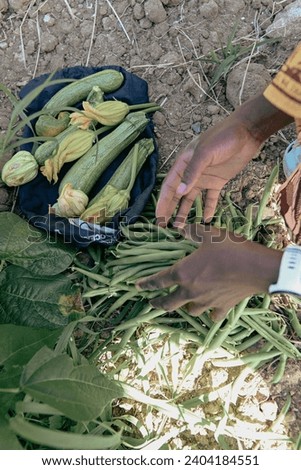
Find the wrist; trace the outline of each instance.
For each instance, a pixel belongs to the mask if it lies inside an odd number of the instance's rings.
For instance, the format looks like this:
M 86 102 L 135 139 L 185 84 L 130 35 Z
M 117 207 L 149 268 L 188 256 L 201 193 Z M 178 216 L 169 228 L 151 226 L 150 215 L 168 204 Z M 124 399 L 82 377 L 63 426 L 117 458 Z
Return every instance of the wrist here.
M 248 275 L 252 279 L 253 293 L 268 293 L 270 285 L 276 283 L 278 276 L 283 252 L 278 250 L 271 249 L 259 244 L 251 242 L 247 261 L 246 259 L 247 266 L 246 270 Z
M 293 122 L 293 118 L 273 105 L 261 94 L 249 100 L 244 103 L 233 113 L 239 121 L 243 123 L 253 137 L 261 143 L 265 142 L 271 135 Z

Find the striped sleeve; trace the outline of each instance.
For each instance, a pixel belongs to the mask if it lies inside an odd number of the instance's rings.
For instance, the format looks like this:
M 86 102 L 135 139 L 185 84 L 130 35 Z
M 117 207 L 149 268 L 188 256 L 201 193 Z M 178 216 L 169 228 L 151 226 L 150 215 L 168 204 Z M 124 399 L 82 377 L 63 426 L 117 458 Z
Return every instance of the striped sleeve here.
M 300 43 L 268 86 L 263 93 L 265 98 L 273 104 L 277 108 L 296 119 L 301 119 L 301 43 Z

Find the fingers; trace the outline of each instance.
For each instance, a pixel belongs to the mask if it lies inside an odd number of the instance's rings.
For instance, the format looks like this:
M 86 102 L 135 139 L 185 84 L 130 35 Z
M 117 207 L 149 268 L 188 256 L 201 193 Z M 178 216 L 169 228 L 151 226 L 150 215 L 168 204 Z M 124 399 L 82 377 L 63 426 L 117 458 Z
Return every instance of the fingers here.
M 232 307 L 227 306 L 223 306 L 225 307 L 214 308 L 210 315 L 211 320 L 217 323 L 223 320 L 227 315 L 229 311 Z
M 186 190 L 186 185 L 182 183 L 182 178 L 186 168 L 189 164 L 193 154 L 193 149 L 187 149 L 180 155 L 166 177 L 162 184 L 159 198 L 156 209 L 156 213 L 157 223 L 163 226 L 166 226 L 180 200 L 183 196 Z
M 136 288 L 139 290 L 147 290 L 152 291 L 166 288 L 174 286 L 177 282 L 177 277 L 173 268 L 171 267 L 153 275 L 140 279 L 136 283 Z
M 204 213 L 204 221 L 209 223 L 214 216 L 216 209 L 220 193 L 220 190 L 210 189 L 208 189 L 206 195 Z
M 175 291 L 169 294 L 152 299 L 150 302 L 153 307 L 162 309 L 168 312 L 171 311 L 176 310 L 176 309 L 181 307 L 186 301 L 186 299 L 183 299 L 183 294 L 181 290 L 182 289 L 176 289 Z
M 210 308 L 210 306 L 197 303 L 193 302 L 188 302 L 190 303 L 185 304 L 185 309 L 190 315 L 195 317 L 199 316 L 204 313 L 204 312 Z
M 181 228 L 185 226 L 187 216 L 194 202 L 200 191 L 199 187 L 194 187 L 189 194 L 182 198 L 173 225 L 176 227 Z

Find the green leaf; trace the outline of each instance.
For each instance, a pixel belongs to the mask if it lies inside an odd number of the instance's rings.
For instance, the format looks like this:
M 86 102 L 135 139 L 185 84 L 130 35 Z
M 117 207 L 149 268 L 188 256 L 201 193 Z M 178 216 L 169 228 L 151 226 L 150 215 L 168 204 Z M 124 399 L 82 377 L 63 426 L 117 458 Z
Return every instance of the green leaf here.
M 70 245 L 65 245 L 60 241 L 56 241 L 49 239 L 46 234 L 32 226 L 25 220 L 20 217 L 16 214 L 9 212 L 2 212 L 0 215 L 0 258 L 16 265 L 21 266 L 31 271 L 32 273 L 42 275 L 55 275 L 67 269 L 72 262 L 76 253 L 75 249 Z
M 52 349 L 56 343 L 58 338 L 61 333 L 61 330 L 50 331 L 47 329 L 37 329 L 28 327 L 12 325 L 2 325 L 0 329 L 0 365 L 4 365 L 7 367 L 19 365 L 20 366 L 25 365 L 34 355 L 34 354 L 44 346 L 47 346 Z M 0 376 L 0 385 L 1 383 L 1 374 Z
M 121 437 L 120 433 L 105 436 L 89 435 L 85 435 L 48 429 L 44 427 L 30 423 L 20 416 L 15 417 L 10 419 L 10 429 L 18 435 L 29 441 L 54 449 L 72 449 L 89 450 L 98 449 L 102 450 L 107 449 L 117 449 L 121 443 Z
M 15 366 L 8 370 L 1 370 L 0 375 L 0 420 L 7 414 L 9 410 L 13 408 L 16 401 L 20 400 L 19 385 L 20 377 L 23 369 L 19 366 Z M 0 440 L 1 443 L 1 437 Z
M 123 396 L 122 388 L 116 382 L 109 380 L 99 372 L 96 367 L 89 365 L 74 366 L 72 360 L 67 354 L 57 355 L 52 351 L 45 347 L 40 350 L 25 367 L 21 378 L 20 385 L 23 390 L 37 400 L 41 401 L 61 411 L 69 418 L 79 421 L 91 420 L 97 418 L 108 404 L 115 398 Z
M 18 440 L 13 430 L 11 429 L 10 429 L 8 421 L 4 418 L 0 416 L 0 450 L 21 450 L 23 449 Z
M 54 276 L 45 276 L 32 274 L 27 270 L 17 266 L 9 265 L 0 274 L 0 323 L 11 323 L 17 325 L 30 326 L 38 328 L 58 328 L 67 324 L 70 318 L 74 320 L 74 314 L 81 315 L 84 313 L 79 289 L 73 285 L 71 280 L 65 275 L 61 274 Z

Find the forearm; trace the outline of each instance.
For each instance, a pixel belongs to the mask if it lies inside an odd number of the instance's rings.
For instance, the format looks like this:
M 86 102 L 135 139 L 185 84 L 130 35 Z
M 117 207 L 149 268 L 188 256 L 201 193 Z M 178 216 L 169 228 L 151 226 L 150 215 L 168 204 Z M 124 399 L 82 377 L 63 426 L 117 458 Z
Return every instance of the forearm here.
M 254 138 L 262 143 L 270 137 L 271 135 L 280 130 L 294 121 L 293 117 L 290 116 L 274 106 L 261 94 L 260 94 L 250 99 L 244 103 L 232 113 L 232 118 L 244 124 Z

